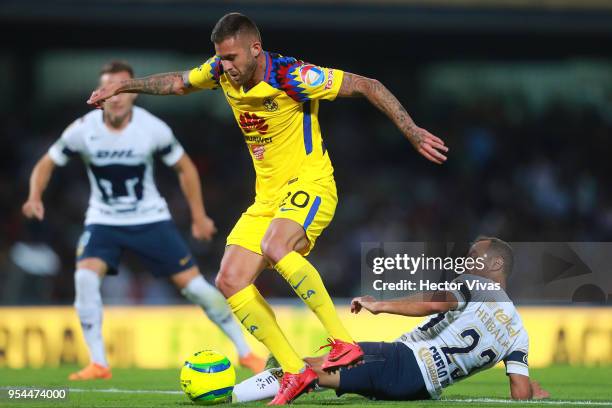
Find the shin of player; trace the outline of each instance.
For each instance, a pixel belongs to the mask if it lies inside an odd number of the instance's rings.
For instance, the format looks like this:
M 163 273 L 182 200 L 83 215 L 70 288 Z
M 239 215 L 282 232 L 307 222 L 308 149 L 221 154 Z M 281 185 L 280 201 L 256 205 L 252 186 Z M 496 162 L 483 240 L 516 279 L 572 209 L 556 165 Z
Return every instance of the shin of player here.
M 75 300 L 74 304 L 79 318 L 82 330 L 89 352 L 91 364 L 86 369 L 70 375 L 71 380 L 98 378 L 108 379 L 112 377 L 106 357 L 102 331 L 103 307 L 100 289 L 102 278 L 106 272 L 106 264 L 98 258 L 88 258 L 78 262 L 74 277 L 75 285 Z
M 193 267 L 172 277 L 172 280 L 184 296 L 193 303 L 200 306 L 211 321 L 221 328 L 224 333 L 231 339 L 236 349 L 239 356 L 239 363 L 257 373 L 263 370 L 265 362 L 260 358 L 254 355 L 246 341 L 240 326 L 234 317 L 230 308 L 226 300 L 219 290 L 208 282 L 200 273 L 197 267 Z

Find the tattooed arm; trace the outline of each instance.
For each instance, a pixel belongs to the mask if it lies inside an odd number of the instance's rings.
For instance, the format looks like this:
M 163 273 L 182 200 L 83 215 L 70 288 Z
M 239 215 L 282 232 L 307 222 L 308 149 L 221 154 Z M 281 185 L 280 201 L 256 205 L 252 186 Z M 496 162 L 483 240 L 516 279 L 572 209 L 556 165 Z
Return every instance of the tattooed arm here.
M 175 72 L 158 74 L 142 78 L 135 78 L 109 84 L 94 91 L 87 102 L 89 104 L 98 107 L 107 99 L 119 93 L 139 93 L 157 95 L 184 95 L 199 89 L 190 85 L 188 78 L 189 71 L 183 72 Z
M 345 72 L 342 84 L 337 97 L 365 97 L 376 107 L 390 118 L 397 127 L 411 143 L 418 152 L 426 158 L 434 163 L 441 164 L 447 159 L 443 152 L 449 151 L 442 140 L 416 125 L 407 112 L 395 96 L 379 81 L 354 74 Z

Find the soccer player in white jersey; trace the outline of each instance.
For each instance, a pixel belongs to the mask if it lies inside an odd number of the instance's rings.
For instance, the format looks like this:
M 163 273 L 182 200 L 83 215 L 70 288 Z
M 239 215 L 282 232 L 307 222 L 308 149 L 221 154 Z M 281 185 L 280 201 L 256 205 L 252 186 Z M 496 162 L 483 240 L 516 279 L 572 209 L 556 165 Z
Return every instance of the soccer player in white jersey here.
M 445 387 L 504 361 L 509 380 L 511 397 L 518 400 L 547 398 L 549 394 L 534 381 L 530 381 L 528 366 L 529 338 L 517 310 L 505 291 L 506 280 L 512 269 L 513 257 L 511 246 L 497 238 L 481 237 L 471 246 L 468 258 L 482 258 L 483 268 L 470 270 L 454 280 L 459 290 L 443 291 L 388 301 L 376 301 L 371 295 L 352 299 L 351 311 L 358 314 L 363 308 L 374 314 L 387 313 L 408 316 L 429 316 L 423 323 L 391 343 L 379 342 L 359 343 L 365 353 L 363 364 L 331 374 L 320 369 L 325 357 L 306 359 L 318 375 L 320 386 L 335 389 L 337 394 L 353 393 L 380 400 L 405 400 L 438 399 Z M 266 371 L 237 385 L 234 390 L 235 399 L 239 402 L 268 398 L 274 396 L 278 385 L 273 379 L 279 376 L 278 369 Z
M 205 280 L 194 261 L 189 249 L 173 223 L 167 204 L 156 188 L 153 172 L 154 157 L 158 157 L 177 172 L 181 188 L 191 210 L 193 237 L 199 240 L 210 240 L 216 231 L 213 221 L 207 216 L 203 202 L 199 176 L 196 168 L 166 123 L 140 107 L 134 106 L 136 94 L 118 94 L 107 100 L 103 110 L 95 110 L 78 119 L 67 128 L 59 139 L 39 161 L 31 172 L 29 196 L 22 209 L 26 217 L 41 220 L 45 217 L 42 197 L 55 166 L 64 166 L 72 156 L 80 155 L 87 169 L 91 190 L 84 231 L 78 244 L 75 278 L 75 305 L 90 354 L 91 363 L 83 369 L 70 375 L 70 380 L 108 379 L 112 376 L 106 357 L 102 335 L 102 301 L 100 291 L 101 280 L 107 274 L 116 274 L 122 253 L 126 250 L 136 253 L 155 276 L 168 277 L 187 299 L 203 308 L 208 317 L 233 341 L 240 357 L 240 364 L 258 373 L 263 369 L 263 361 L 252 353 L 222 294 Z M 100 86 L 133 77 L 133 68 L 122 60 L 105 64 L 100 73 Z

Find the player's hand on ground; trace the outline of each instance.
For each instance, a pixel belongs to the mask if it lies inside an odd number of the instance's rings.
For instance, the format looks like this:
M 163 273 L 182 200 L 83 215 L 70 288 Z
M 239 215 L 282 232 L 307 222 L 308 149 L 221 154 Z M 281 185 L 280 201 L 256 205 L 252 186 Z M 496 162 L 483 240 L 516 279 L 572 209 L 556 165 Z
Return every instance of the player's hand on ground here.
M 120 82 L 113 82 L 115 83 L 110 83 L 93 91 L 87 102 L 89 105 L 93 105 L 97 108 L 102 109 L 103 107 L 103 102 L 107 99 L 117 94 L 120 86 Z
M 447 159 L 444 153 L 448 152 L 448 147 L 444 145 L 444 141 L 423 128 L 416 127 L 411 130 L 409 138 L 415 149 L 423 156 L 427 159 L 437 164 L 443 164 Z
M 45 212 L 43 203 L 39 200 L 29 200 L 24 203 L 22 207 L 22 211 L 25 217 L 30 218 L 30 219 L 35 218 L 41 221 L 44 219 L 44 212 Z
M 371 296 L 363 296 L 354 298 L 351 302 L 351 312 L 357 314 L 363 309 L 367 310 L 374 314 L 376 314 L 379 312 L 376 307 L 377 302 L 375 298 Z
M 193 220 L 192 227 L 192 234 L 195 239 L 199 240 L 210 241 L 215 233 L 217 232 L 214 221 L 207 216 Z
M 550 397 L 550 393 L 541 387 L 539 383 L 536 381 L 531 380 L 530 383 L 531 383 L 532 393 L 532 398 L 538 400 L 542 399 L 546 399 Z

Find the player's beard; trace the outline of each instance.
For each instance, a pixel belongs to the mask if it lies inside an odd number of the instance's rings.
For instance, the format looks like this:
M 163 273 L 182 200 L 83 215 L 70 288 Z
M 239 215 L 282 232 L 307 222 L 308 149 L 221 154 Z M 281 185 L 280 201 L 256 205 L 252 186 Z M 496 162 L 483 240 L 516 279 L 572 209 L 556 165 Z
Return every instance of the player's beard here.
M 253 58 L 247 66 L 244 71 L 244 74 L 239 77 L 240 84 L 237 84 L 243 86 L 248 85 L 255 85 L 255 79 L 254 77 L 257 66 L 257 59 Z

